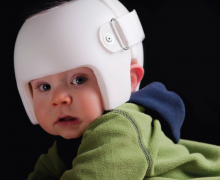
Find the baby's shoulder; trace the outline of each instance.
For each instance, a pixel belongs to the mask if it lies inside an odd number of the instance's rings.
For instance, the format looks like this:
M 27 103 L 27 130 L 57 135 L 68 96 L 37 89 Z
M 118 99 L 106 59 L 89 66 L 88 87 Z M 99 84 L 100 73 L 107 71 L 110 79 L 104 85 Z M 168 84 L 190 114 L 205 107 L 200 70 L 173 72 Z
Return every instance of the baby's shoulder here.
M 112 110 L 108 111 L 107 111 L 101 116 L 94 121 L 94 122 L 90 124 L 86 130 L 87 132 L 90 131 L 94 131 L 95 129 L 103 127 L 104 128 L 112 129 L 122 127 L 120 128 L 126 127 L 135 123 L 135 124 L 139 124 L 143 122 L 148 122 L 148 124 L 152 122 L 152 118 L 148 115 L 144 113 L 145 110 L 146 109 L 141 106 L 131 103 L 126 103 Z

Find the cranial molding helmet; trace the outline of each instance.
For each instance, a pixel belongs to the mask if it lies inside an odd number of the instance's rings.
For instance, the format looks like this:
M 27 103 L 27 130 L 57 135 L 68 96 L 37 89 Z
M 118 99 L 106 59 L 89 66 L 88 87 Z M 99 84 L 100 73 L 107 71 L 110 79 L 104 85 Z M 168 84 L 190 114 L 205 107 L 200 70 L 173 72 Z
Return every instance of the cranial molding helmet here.
M 131 59 L 136 59 L 138 63 L 143 66 L 143 51 L 142 42 L 145 37 L 140 21 L 135 10 L 129 12 L 118 0 L 75 0 L 34 16 L 25 21 L 18 34 L 15 46 L 14 57 L 14 65 L 17 84 L 20 95 L 26 111 L 30 119 L 33 124 L 38 124 L 34 111 L 32 96 L 28 84 L 31 80 L 59 73 L 81 67 L 87 67 L 91 68 L 96 76 L 102 97 L 104 110 L 114 109 L 129 100 L 131 92 L 130 67 Z M 136 90 L 140 89 L 138 84 Z

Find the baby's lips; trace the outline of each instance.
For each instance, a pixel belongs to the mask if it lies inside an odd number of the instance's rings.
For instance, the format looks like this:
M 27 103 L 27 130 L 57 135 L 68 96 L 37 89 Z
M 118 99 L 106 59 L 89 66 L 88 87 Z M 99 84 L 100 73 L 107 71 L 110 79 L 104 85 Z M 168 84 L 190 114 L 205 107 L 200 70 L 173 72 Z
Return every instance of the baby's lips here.
M 63 116 L 59 116 L 57 119 L 57 122 L 61 120 L 62 119 L 69 120 L 73 120 L 77 118 L 67 115 L 61 115 Z
M 69 116 L 64 119 L 66 120 L 75 120 L 76 118 Z

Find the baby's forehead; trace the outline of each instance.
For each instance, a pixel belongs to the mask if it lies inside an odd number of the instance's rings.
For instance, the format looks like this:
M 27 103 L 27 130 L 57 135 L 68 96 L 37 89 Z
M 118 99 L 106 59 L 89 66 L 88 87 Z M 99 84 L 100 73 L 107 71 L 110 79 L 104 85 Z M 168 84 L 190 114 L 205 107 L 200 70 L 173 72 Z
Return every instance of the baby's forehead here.
M 66 71 L 67 73 L 71 72 L 75 73 L 76 71 L 76 73 L 81 72 L 85 72 L 92 73 L 93 71 L 91 68 L 87 67 L 78 67 L 80 68 L 76 68 Z M 64 73 L 65 73 L 65 72 L 64 71 Z
M 29 82 L 31 82 L 42 79 L 47 78 L 49 78 L 57 76 L 68 76 L 80 73 L 93 75 L 94 73 L 92 69 L 88 67 L 78 67 L 80 68 L 76 68 L 63 72 L 62 72 L 55 74 L 51 75 L 38 78 L 34 79 Z

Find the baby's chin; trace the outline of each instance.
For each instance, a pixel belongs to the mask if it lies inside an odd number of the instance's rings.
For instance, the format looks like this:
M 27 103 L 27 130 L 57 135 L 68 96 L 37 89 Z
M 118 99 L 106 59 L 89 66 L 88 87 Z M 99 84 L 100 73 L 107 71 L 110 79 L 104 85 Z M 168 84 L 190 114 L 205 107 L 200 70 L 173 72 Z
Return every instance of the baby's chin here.
M 57 128 L 57 127 L 49 129 L 44 128 L 41 126 L 46 132 L 52 135 L 56 136 L 60 136 L 64 138 L 65 139 L 75 139 L 81 137 L 84 132 L 84 130 L 80 129 L 80 127 L 79 126 L 75 127 L 77 126 L 72 127 L 68 127 L 62 128 L 64 127 L 59 128 L 61 127 Z
M 83 133 L 79 133 L 72 131 L 74 132 L 64 132 L 59 135 L 65 139 L 74 139 L 79 138 L 82 134 Z

